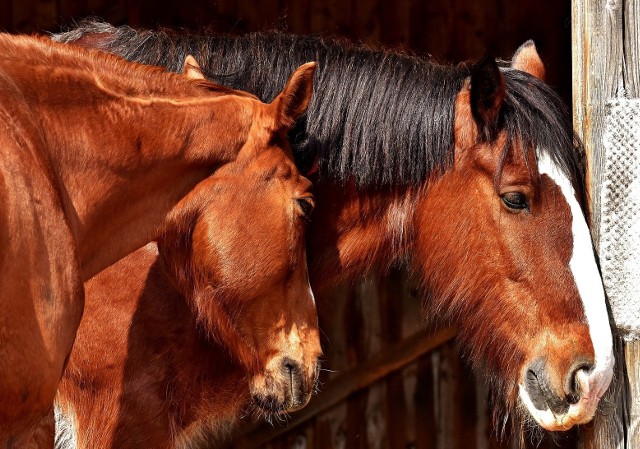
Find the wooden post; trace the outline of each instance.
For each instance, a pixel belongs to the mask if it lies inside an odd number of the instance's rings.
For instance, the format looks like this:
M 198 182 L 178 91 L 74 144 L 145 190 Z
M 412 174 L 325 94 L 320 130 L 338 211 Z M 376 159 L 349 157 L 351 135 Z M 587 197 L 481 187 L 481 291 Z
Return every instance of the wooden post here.
M 601 210 L 600 197 L 604 162 L 603 141 L 606 102 L 624 90 L 629 98 L 640 98 L 640 0 L 572 0 L 573 88 L 574 128 L 585 143 L 589 165 L 589 186 L 592 203 L 593 235 L 597 248 L 599 243 Z M 602 409 L 592 425 L 585 428 L 581 440 L 582 447 L 602 449 L 640 449 L 640 377 L 640 341 L 627 342 L 617 339 L 615 347 L 617 363 L 616 378 L 608 395 L 602 402 Z

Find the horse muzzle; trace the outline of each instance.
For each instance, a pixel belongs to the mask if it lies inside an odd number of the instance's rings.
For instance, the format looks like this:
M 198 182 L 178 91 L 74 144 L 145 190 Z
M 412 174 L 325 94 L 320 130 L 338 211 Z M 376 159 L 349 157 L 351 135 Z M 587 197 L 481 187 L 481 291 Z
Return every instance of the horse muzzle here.
M 252 389 L 253 402 L 264 412 L 272 414 L 289 413 L 301 409 L 309 402 L 316 383 L 318 367 L 316 362 L 311 370 L 306 369 L 299 363 L 289 358 L 283 358 L 277 368 L 267 375 L 262 387 Z
M 587 423 L 593 418 L 600 399 L 609 387 L 613 374 L 613 355 L 609 360 L 595 364 L 586 357 L 578 357 L 567 371 L 557 379 L 553 379 L 552 370 L 548 369 L 545 359 L 538 359 L 531 364 L 524 375 L 524 380 L 519 386 L 519 397 L 535 420 L 545 429 L 551 431 L 562 431 L 567 430 L 576 425 Z

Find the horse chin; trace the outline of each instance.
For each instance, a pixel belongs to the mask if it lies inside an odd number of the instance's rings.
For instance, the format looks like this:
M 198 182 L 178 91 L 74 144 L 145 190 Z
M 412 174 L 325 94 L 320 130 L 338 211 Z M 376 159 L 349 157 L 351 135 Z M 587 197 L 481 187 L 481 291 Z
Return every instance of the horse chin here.
M 575 425 L 585 424 L 592 420 L 596 410 L 599 399 L 596 395 L 582 397 L 575 403 L 569 405 L 566 412 L 562 413 L 555 413 L 548 408 L 543 410 L 536 408 L 528 393 L 523 385 L 519 385 L 519 398 L 526 408 L 530 415 L 542 428 L 548 431 L 566 431 L 570 429 Z
M 301 409 L 307 405 L 311 397 L 311 394 L 306 394 L 293 398 L 289 392 L 284 398 L 272 395 L 267 395 L 253 394 L 253 402 L 260 411 L 267 415 L 274 416 L 285 415 Z
M 260 411 L 268 415 L 282 415 L 296 411 L 307 405 L 311 397 L 312 391 L 301 378 L 294 376 L 261 376 L 253 381 L 251 388 L 251 393 L 254 404 Z

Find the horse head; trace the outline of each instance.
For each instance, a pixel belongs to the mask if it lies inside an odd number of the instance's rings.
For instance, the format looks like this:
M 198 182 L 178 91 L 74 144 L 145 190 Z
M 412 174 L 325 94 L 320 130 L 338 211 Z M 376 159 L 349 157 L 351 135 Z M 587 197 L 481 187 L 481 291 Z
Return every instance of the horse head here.
M 491 378 L 496 380 L 511 405 L 515 406 L 517 396 L 539 424 L 549 430 L 563 430 L 590 420 L 612 377 L 613 367 L 612 341 L 603 290 L 587 223 L 584 167 L 580 145 L 571 130 L 570 116 L 560 101 L 539 78 L 544 75 L 544 68 L 532 42 L 527 42 L 515 55 L 510 66 L 500 68 L 493 58 L 487 56 L 474 67 L 470 79 L 458 95 L 455 106 L 455 156 L 452 168 L 430 183 L 416 213 L 417 229 L 416 255 L 424 273 L 427 290 L 458 326 L 463 344 L 472 353 L 472 360 L 485 360 Z
M 292 76 L 283 91 L 272 103 L 255 112 L 251 133 L 236 161 L 220 168 L 182 203 L 159 243 L 160 254 L 176 286 L 184 295 L 206 334 L 216 339 L 247 372 L 250 393 L 256 406 L 265 413 L 277 413 L 295 410 L 308 402 L 316 381 L 320 348 L 315 304 L 308 277 L 304 234 L 314 203 L 310 182 L 297 171 L 286 134 L 296 119 L 304 113 L 312 92 L 312 82 L 315 63 L 302 65 Z M 188 59 L 184 73 L 193 78 L 200 76 L 192 60 Z

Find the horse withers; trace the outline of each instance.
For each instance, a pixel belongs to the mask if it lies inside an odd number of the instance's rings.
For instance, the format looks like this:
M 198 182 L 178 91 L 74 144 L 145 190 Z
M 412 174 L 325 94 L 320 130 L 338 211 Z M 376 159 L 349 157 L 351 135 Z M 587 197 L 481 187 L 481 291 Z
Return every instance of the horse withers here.
M 218 168 L 245 153 L 256 153 L 277 141 L 303 109 L 310 94 L 313 65 L 304 66 L 281 97 L 268 106 L 251 95 L 218 86 L 210 82 L 123 61 L 114 56 L 58 44 L 46 38 L 0 35 L 0 114 L 2 121 L 0 132 L 0 165 L 2 208 L 0 221 L 3 249 L 0 271 L 0 359 L 0 447 L 23 447 L 34 438 L 44 417 L 51 414 L 56 390 L 73 343 L 84 305 L 83 281 L 152 239 L 171 210 L 195 185 Z
M 582 145 L 573 133 L 571 115 L 561 99 L 543 82 L 544 67 L 532 42 L 528 42 L 517 51 L 509 65 L 487 58 L 478 63 L 447 66 L 388 50 L 367 48 L 320 37 L 295 36 L 276 32 L 235 36 L 140 30 L 87 22 L 59 38 L 117 53 L 128 59 L 179 70 L 187 52 L 197 48 L 204 74 L 210 79 L 250 91 L 265 100 L 271 99 L 290 68 L 307 58 L 319 61 L 314 96 L 305 117 L 292 130 L 294 154 L 303 169 L 317 165 L 316 190 L 317 206 L 308 236 L 309 264 L 312 288 L 320 294 L 338 281 L 407 261 L 423 281 L 426 309 L 433 315 L 454 322 L 459 330 L 459 341 L 473 363 L 485 366 L 491 385 L 502 398 L 502 412 L 532 418 L 547 430 L 561 430 L 590 421 L 613 373 L 612 340 L 603 291 L 588 230 L 585 185 L 585 161 Z
M 299 175 L 290 155 L 275 147 L 227 165 L 199 185 L 178 207 L 156 247 L 153 243 L 124 258 L 86 283 L 87 304 L 70 360 L 62 380 L 56 402 L 57 447 L 89 448 L 112 447 L 121 449 L 146 447 L 163 448 L 207 446 L 221 441 L 243 415 L 278 419 L 307 403 L 316 380 L 320 350 L 315 306 L 308 279 L 304 234 L 314 202 L 309 181 Z

